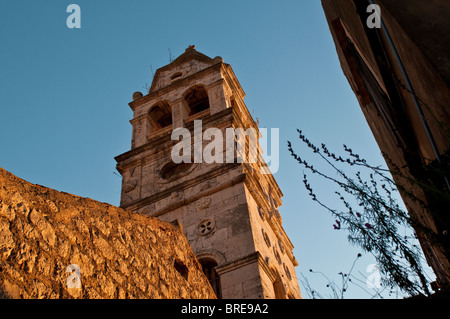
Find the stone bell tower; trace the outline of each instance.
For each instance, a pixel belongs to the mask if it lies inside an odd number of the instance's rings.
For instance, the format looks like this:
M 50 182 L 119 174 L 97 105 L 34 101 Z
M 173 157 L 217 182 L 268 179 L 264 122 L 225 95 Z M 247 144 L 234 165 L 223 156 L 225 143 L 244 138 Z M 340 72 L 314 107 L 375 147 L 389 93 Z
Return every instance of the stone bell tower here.
M 223 62 L 221 57 L 210 58 L 189 46 L 184 53 L 172 62 L 156 71 L 151 87 L 147 95 L 137 92 L 133 94 L 133 101 L 128 104 L 133 109 L 131 150 L 116 157 L 117 167 L 122 176 L 121 207 L 172 222 L 177 221 L 181 226 L 190 244 L 218 297 L 227 299 L 242 298 L 302 298 L 294 267 L 299 265 L 292 253 L 293 246 L 282 227 L 282 220 L 277 207 L 281 206 L 282 192 L 271 174 L 262 174 L 260 170 L 265 164 L 259 159 L 256 163 L 222 162 L 209 163 L 194 161 L 184 162 L 177 164 L 172 160 L 171 151 L 179 140 L 172 140 L 172 131 L 177 128 L 184 128 L 192 133 L 201 119 L 203 133 L 208 128 L 218 128 L 225 134 L 227 128 L 258 129 L 243 101 L 245 95 L 230 65 Z M 207 143 L 203 140 L 200 146 L 204 148 Z M 194 145 L 195 138 L 187 143 Z

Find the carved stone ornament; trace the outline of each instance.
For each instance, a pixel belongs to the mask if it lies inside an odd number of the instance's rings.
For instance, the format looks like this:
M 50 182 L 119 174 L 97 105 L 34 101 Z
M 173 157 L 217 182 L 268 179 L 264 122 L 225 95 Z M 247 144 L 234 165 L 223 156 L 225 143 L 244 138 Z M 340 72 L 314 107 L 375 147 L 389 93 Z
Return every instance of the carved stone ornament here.
M 204 219 L 197 227 L 197 234 L 201 236 L 205 236 L 210 233 L 211 233 L 215 226 L 215 225 L 214 221 L 209 219 Z
M 201 198 L 196 202 L 197 209 L 199 209 L 200 210 L 205 209 L 210 206 L 211 202 L 211 200 L 210 196 L 205 196 Z
M 171 200 L 176 201 L 178 201 L 182 200 L 184 193 L 181 191 L 176 191 L 171 194 Z
M 123 184 L 123 190 L 126 194 L 127 193 L 135 189 L 137 185 L 137 180 L 133 178 Z

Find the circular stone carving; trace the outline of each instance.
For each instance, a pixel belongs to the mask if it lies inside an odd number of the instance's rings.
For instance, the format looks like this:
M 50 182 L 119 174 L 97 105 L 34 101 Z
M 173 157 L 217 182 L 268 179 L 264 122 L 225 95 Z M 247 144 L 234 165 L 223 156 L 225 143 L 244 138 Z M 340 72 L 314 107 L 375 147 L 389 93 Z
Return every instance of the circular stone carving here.
M 201 198 L 196 202 L 197 209 L 199 209 L 200 210 L 205 209 L 210 206 L 211 202 L 211 200 L 210 196 L 205 196 Z
M 287 266 L 285 266 L 287 265 L 283 263 L 283 267 L 288 279 L 291 280 L 292 278 L 291 274 Z
M 265 229 L 261 229 L 263 237 L 265 242 L 268 247 L 271 247 L 271 243 L 268 235 L 264 230 Z
M 285 248 L 282 242 L 279 240 L 279 242 L 278 242 L 281 253 L 284 254 L 285 252 Z
M 273 248 L 274 255 L 278 263 L 280 264 L 282 263 L 280 255 L 275 245 Z
M 258 206 L 258 212 L 261 219 L 264 220 L 266 219 L 265 213 L 262 208 Z
M 211 233 L 215 226 L 214 221 L 213 221 L 209 219 L 204 219 L 197 227 L 197 231 L 198 235 L 203 236 L 207 235 L 207 234 Z
M 191 163 L 181 163 L 177 164 L 171 161 L 170 162 L 163 166 L 161 170 L 160 171 L 160 177 L 165 180 L 171 180 L 180 177 L 185 173 L 191 168 L 193 164 Z

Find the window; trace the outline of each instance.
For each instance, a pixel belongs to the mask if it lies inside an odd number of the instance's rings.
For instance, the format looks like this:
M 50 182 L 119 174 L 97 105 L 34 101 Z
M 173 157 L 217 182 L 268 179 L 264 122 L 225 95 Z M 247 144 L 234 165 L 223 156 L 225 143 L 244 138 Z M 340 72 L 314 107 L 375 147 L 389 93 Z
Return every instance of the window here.
M 273 282 L 274 296 L 275 299 L 286 299 L 286 292 L 282 281 L 280 276 L 276 270 L 275 271 L 275 281 Z
M 291 280 L 292 280 L 292 276 L 288 268 L 284 262 L 283 264 L 283 268 L 285 272 L 288 279 Z
M 186 280 L 188 280 L 189 271 L 187 267 L 183 262 L 179 260 L 175 260 L 174 263 L 174 267 L 177 272 Z
M 148 118 L 150 125 L 152 133 L 153 132 L 159 129 L 167 127 L 172 125 L 172 114 L 170 106 L 166 103 L 161 103 L 154 105 L 150 110 L 148 114 Z
M 188 106 L 189 110 L 189 116 L 193 115 L 202 111 L 209 109 L 209 101 L 207 93 L 205 89 L 201 86 L 196 86 L 188 90 L 184 97 L 185 101 Z
M 215 268 L 218 264 L 213 259 L 207 258 L 208 259 L 203 259 L 199 260 L 199 261 L 202 266 L 203 271 L 211 285 L 216 295 L 219 300 L 221 297 L 221 293 L 220 280 L 219 276 L 216 271 Z
M 176 79 L 182 76 L 182 72 L 178 72 L 174 73 L 171 77 L 171 81 L 172 80 Z

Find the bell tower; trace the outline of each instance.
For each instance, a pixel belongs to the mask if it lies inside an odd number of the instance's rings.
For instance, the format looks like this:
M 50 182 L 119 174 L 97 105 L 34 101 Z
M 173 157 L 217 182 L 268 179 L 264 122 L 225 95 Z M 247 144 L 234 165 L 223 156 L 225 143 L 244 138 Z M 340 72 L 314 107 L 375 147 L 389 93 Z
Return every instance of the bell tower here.
M 245 95 L 230 65 L 223 62 L 221 57 L 211 58 L 195 50 L 195 46 L 189 46 L 183 54 L 169 64 L 157 70 L 147 96 L 137 92 L 133 94 L 133 101 L 128 104 L 133 109 L 131 150 L 116 157 L 117 167 L 122 176 L 121 207 L 181 225 L 190 244 L 218 297 L 227 299 L 248 298 L 302 298 L 294 266 L 299 265 L 292 253 L 293 247 L 282 226 L 282 219 L 278 209 L 281 204 L 282 193 L 271 173 L 263 174 L 260 169 L 268 166 L 259 158 L 255 161 L 238 161 L 233 149 L 233 161 L 213 161 L 199 160 L 195 153 L 200 144 L 200 153 L 206 150 L 207 145 L 213 138 L 206 133 L 212 129 L 225 135 L 230 128 L 254 129 L 260 137 L 258 128 L 243 101 Z M 187 156 L 187 160 L 177 164 L 173 159 L 172 151 L 180 140 L 176 133 L 177 129 L 190 133 L 189 140 L 183 141 L 194 154 Z M 213 140 L 225 147 L 213 150 L 214 158 L 224 158 L 231 146 L 224 142 Z M 200 138 L 194 133 L 200 129 Z

